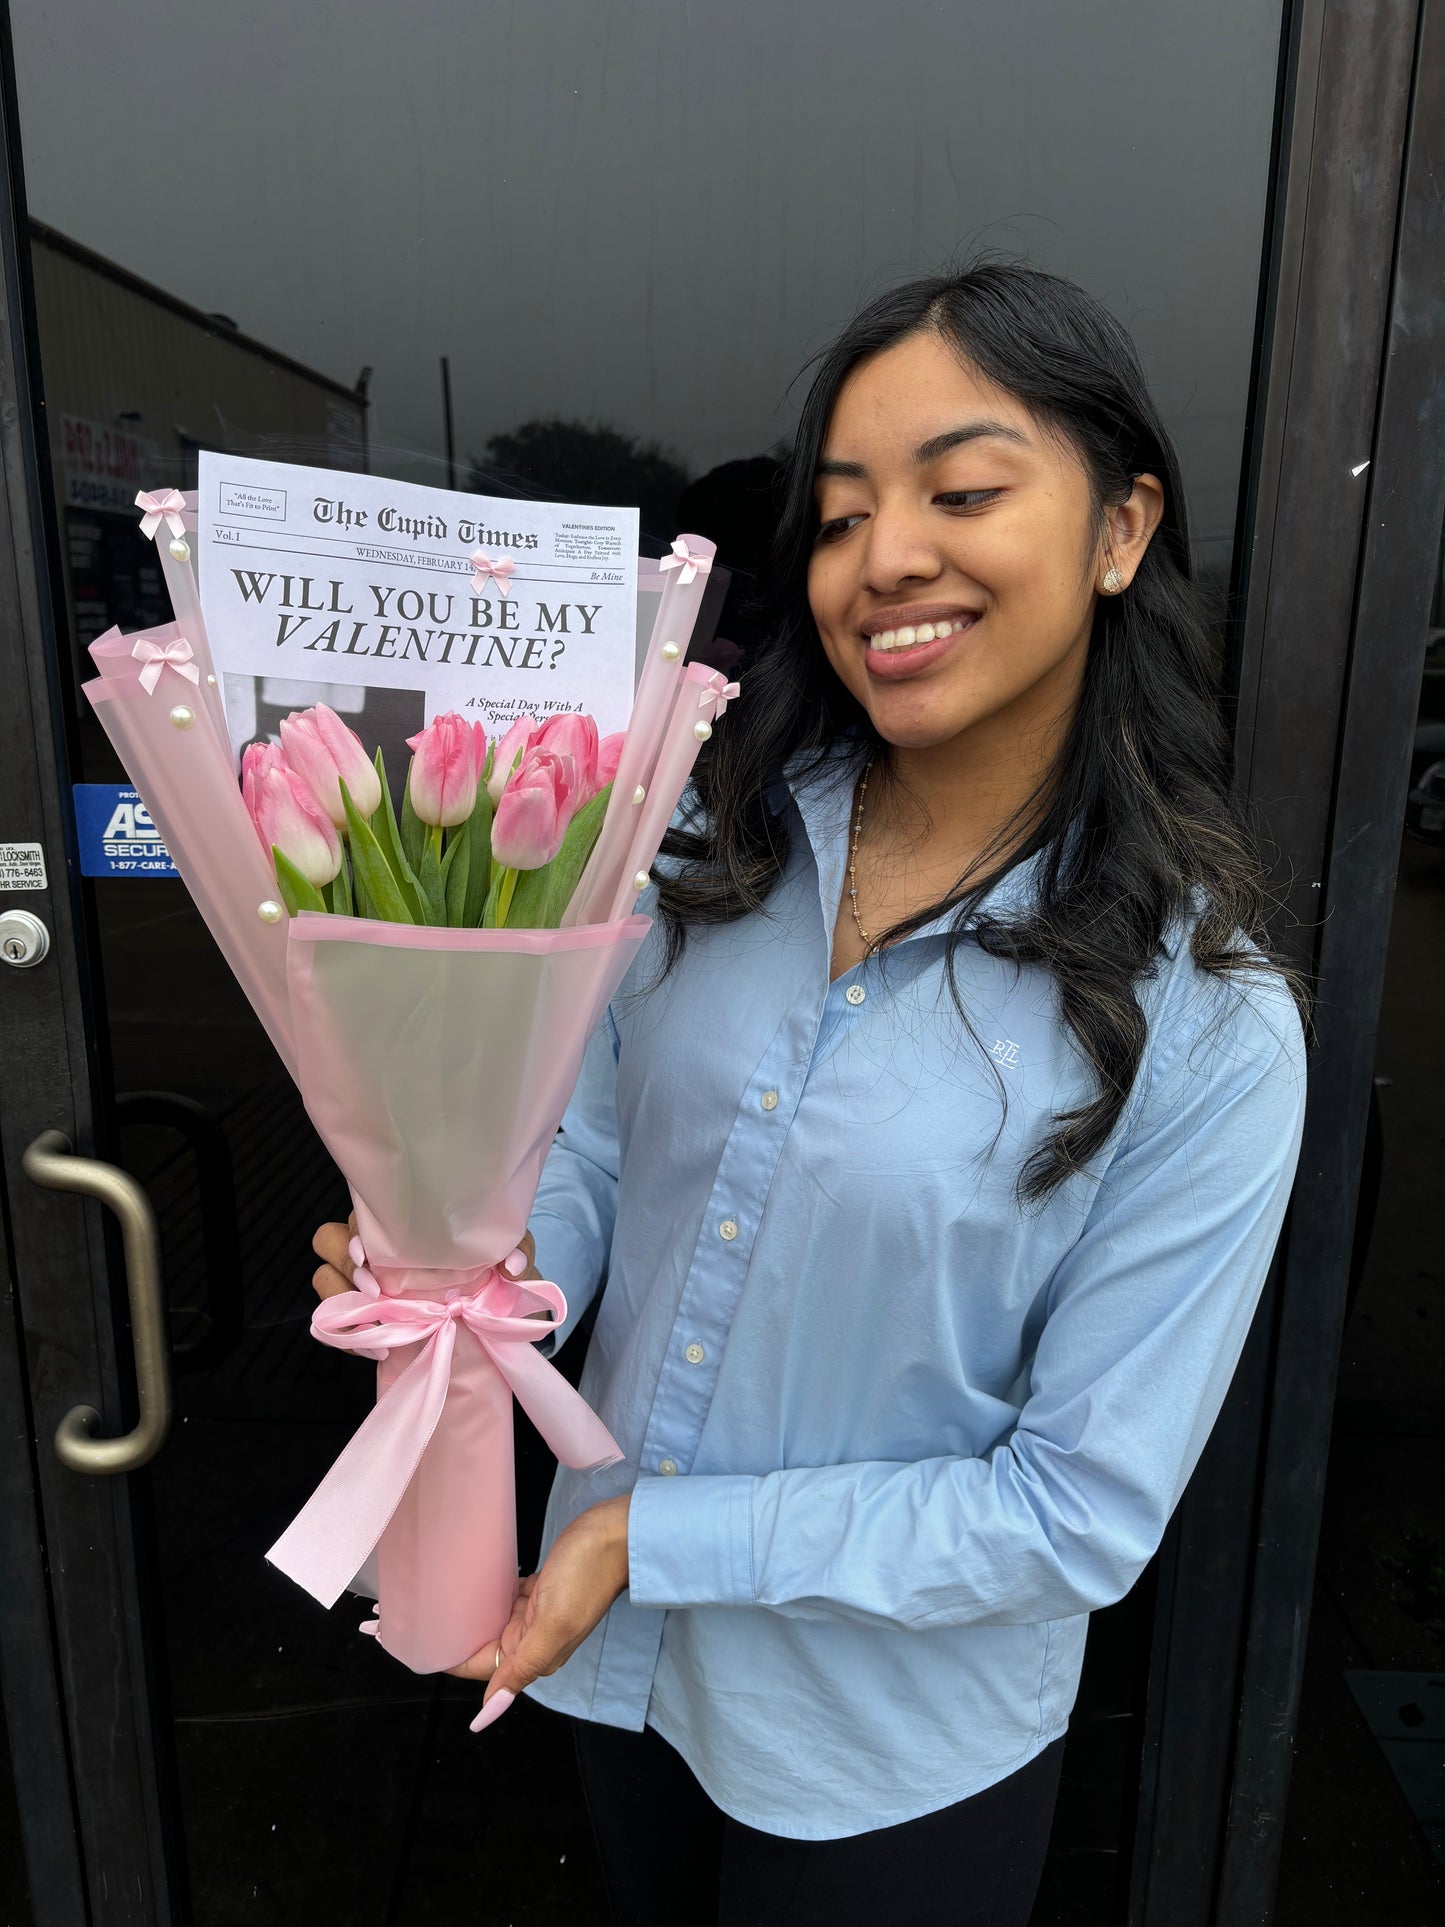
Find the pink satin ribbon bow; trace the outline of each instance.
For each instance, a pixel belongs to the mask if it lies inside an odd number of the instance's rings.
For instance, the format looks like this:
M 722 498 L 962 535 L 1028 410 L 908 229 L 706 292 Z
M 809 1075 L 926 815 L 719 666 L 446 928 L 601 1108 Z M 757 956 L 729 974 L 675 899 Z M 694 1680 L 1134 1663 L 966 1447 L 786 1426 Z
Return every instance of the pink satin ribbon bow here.
M 623 1456 L 606 1427 L 576 1391 L 533 1347 L 554 1328 L 517 1312 L 526 1298 L 551 1308 L 558 1324 L 566 1317 L 566 1299 L 554 1283 L 530 1280 L 520 1287 L 498 1266 L 434 1272 L 442 1297 L 383 1296 L 370 1272 L 358 1265 L 352 1291 L 327 1298 L 313 1312 L 311 1331 L 322 1344 L 383 1360 L 395 1346 L 418 1345 L 417 1354 L 368 1415 L 307 1503 L 266 1556 L 327 1607 L 335 1603 L 380 1540 L 440 1422 L 460 1329 L 481 1345 L 558 1460 L 576 1469 L 594 1469 L 618 1463 Z
M 710 572 L 713 559 L 703 554 L 690 551 L 684 538 L 679 536 L 671 544 L 672 554 L 661 559 L 660 570 L 665 573 L 674 569 L 680 569 L 679 582 L 685 586 L 691 584 L 699 575 L 706 577 Z
M 740 695 L 739 683 L 725 681 L 720 672 L 715 672 L 713 680 L 700 696 L 698 708 L 710 712 L 709 719 L 715 721 L 723 715 L 729 702 Z
M 490 583 L 495 589 L 496 593 L 505 599 L 511 592 L 509 583 L 516 566 L 515 561 L 509 558 L 494 562 L 479 549 L 472 552 L 469 558 L 474 570 L 472 585 L 474 590 L 483 590 Z
M 198 686 L 201 674 L 194 663 L 192 646 L 184 636 L 178 636 L 163 645 L 148 637 L 138 637 L 132 648 L 131 655 L 142 663 L 139 680 L 147 695 L 154 693 L 164 668 L 168 667 Z
M 140 525 L 142 535 L 154 540 L 163 520 L 174 538 L 181 538 L 186 532 L 184 497 L 179 490 L 167 489 L 152 493 L 139 491 L 134 504 L 145 512 Z

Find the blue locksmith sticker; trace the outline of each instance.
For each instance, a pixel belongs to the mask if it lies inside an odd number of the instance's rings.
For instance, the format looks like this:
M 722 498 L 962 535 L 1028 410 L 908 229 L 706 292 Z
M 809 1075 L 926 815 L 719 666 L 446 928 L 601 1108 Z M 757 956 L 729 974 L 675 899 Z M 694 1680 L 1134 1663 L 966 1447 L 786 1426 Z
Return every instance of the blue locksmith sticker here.
M 78 784 L 72 785 L 82 873 L 94 877 L 130 876 L 145 877 L 173 877 L 178 874 L 137 790 L 112 784 Z

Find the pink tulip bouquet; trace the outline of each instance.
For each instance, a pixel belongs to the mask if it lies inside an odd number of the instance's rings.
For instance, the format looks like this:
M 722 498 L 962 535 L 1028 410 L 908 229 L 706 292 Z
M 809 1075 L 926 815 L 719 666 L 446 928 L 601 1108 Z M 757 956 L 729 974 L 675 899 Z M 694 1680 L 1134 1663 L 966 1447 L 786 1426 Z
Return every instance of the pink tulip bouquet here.
M 282 721 L 281 744 L 255 743 L 243 751 L 240 789 L 273 868 L 287 911 L 332 912 L 418 926 L 482 929 L 557 928 L 601 832 L 623 743 L 622 733 L 600 741 L 592 718 L 568 713 L 542 723 L 523 716 L 493 745 L 480 724 L 446 712 L 407 742 L 413 752 L 399 818 L 393 808 L 381 750 L 370 760 L 358 737 L 328 706 L 321 704 Z
M 100 675 L 85 690 L 202 914 L 303 1096 L 309 1115 L 350 1186 L 357 1224 L 355 1288 L 316 1307 L 314 1338 L 377 1361 L 378 1403 L 268 1557 L 325 1605 L 362 1588 L 381 1603 L 370 1626 L 385 1649 L 419 1672 L 450 1668 L 497 1638 L 508 1619 L 517 1576 L 511 1407 L 514 1395 L 562 1461 L 579 1468 L 615 1463 L 618 1449 L 598 1418 L 536 1348 L 566 1303 L 551 1282 L 517 1283 L 522 1238 L 544 1160 L 579 1072 L 584 1047 L 650 926 L 633 908 L 699 750 L 736 688 L 685 657 L 714 549 L 691 535 L 673 545 L 687 563 L 668 577 L 625 734 L 602 741 L 587 716 L 522 717 L 496 742 L 456 714 L 439 716 L 415 737 L 400 812 L 395 812 L 383 765 L 324 704 L 285 720 L 279 744 L 252 745 L 237 778 L 186 541 L 158 545 L 177 621 L 134 638 L 113 630 L 90 646 Z

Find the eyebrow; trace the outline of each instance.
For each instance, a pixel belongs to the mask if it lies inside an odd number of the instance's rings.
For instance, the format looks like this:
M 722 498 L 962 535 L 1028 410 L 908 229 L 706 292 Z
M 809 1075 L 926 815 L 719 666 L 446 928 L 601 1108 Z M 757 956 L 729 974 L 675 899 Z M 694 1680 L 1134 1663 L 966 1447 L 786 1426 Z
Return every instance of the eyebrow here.
M 929 438 L 914 449 L 911 460 L 915 466 L 924 466 L 956 447 L 981 439 L 1003 440 L 1028 448 L 1033 446 L 1027 436 L 1010 425 L 994 419 L 978 419 Z M 865 465 L 859 462 L 823 457 L 818 461 L 816 476 L 863 480 L 867 473 Z

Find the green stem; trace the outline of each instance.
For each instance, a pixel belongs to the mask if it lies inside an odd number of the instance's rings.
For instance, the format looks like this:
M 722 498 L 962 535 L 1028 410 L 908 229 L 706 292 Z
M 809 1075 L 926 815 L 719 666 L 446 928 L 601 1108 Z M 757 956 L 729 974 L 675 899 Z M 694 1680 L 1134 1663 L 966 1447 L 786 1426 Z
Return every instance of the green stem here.
M 428 839 L 431 843 L 439 865 L 442 857 L 442 845 L 443 833 L 440 825 L 429 825 L 427 831 Z
M 515 869 L 507 869 L 504 873 L 498 890 L 495 927 L 499 929 L 505 928 L 519 872 Z

